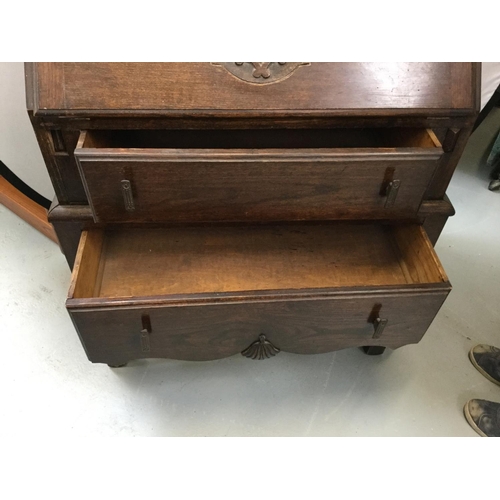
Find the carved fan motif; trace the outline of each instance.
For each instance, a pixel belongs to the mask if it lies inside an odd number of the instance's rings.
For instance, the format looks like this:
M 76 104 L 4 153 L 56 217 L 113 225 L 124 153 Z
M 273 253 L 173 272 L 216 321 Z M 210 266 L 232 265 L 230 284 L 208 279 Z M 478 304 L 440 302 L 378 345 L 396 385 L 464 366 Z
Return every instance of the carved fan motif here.
M 251 83 L 260 84 L 275 83 L 284 79 L 291 75 L 300 65 L 309 65 L 310 63 L 258 62 L 242 62 L 230 63 L 227 62 L 223 63 L 211 63 L 223 67 L 234 76 L 241 80 Z
M 258 359 L 260 360 L 272 357 L 279 353 L 280 349 L 274 346 L 271 342 L 266 339 L 265 335 L 261 334 L 256 342 L 253 343 L 241 353 L 244 356 L 253 359 Z

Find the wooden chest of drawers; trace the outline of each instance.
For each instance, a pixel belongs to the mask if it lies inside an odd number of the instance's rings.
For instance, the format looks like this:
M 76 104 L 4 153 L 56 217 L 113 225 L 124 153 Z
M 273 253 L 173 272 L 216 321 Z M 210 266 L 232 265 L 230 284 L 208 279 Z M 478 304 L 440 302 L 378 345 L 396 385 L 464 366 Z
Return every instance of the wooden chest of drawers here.
M 452 287 L 432 247 L 453 210 L 445 192 L 478 112 L 478 63 L 452 63 L 37 63 L 26 65 L 28 110 L 57 195 L 49 214 L 73 273 L 67 307 L 90 360 L 118 367 L 133 359 L 155 357 L 191 360 L 216 359 L 240 353 L 257 360 L 283 351 L 308 355 L 361 345 L 370 355 L 420 341 Z

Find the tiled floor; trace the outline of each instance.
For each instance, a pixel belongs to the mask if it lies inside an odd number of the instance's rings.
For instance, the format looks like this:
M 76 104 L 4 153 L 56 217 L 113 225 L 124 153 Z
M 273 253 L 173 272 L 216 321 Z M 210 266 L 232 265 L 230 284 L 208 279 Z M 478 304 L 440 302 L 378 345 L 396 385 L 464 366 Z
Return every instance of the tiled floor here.
M 458 214 L 449 221 L 437 246 L 438 253 L 453 285 L 454 289 L 422 342 L 376 357 L 370 357 L 355 349 L 314 356 L 302 356 L 283 353 L 271 360 L 256 362 L 238 356 L 218 361 L 199 363 L 162 360 L 133 361 L 126 368 L 114 369 L 89 363 L 63 305 L 71 274 L 57 246 L 0 205 L 0 327 L 3 359 L 0 365 L 4 403 L 0 412 L 2 434 L 23 436 L 133 436 L 305 436 L 476 436 L 463 417 L 462 408 L 467 399 L 477 397 L 500 401 L 500 389 L 480 375 L 468 361 L 467 352 L 476 342 L 500 344 L 500 194 L 487 191 L 488 171 L 484 165 L 486 151 L 500 125 L 500 109 L 495 111 L 471 139 L 448 192 Z

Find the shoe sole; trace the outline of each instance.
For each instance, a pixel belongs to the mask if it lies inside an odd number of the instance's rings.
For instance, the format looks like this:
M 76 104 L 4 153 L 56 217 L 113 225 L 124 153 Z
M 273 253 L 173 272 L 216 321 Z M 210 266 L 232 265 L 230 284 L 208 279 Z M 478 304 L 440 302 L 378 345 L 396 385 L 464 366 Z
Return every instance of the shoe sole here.
M 466 419 L 472 428 L 482 437 L 488 437 L 476 424 L 470 414 L 468 407 L 469 402 L 467 402 L 464 407 L 464 415 Z
M 473 352 L 475 345 L 469 352 L 469 358 L 471 362 L 478 371 L 486 378 L 492 382 L 500 386 L 500 381 L 497 380 L 492 377 L 479 366 L 474 357 Z

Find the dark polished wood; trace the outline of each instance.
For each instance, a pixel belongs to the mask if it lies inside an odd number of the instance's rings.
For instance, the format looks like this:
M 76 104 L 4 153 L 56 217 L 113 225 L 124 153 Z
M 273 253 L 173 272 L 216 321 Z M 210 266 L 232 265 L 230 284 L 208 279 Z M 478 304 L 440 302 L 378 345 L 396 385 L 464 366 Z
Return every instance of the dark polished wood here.
M 395 226 L 332 224 L 318 225 L 182 228 L 173 229 L 96 230 L 84 232 L 75 265 L 67 306 L 91 361 L 118 364 L 141 357 L 168 357 L 178 359 L 205 360 L 228 356 L 244 351 L 263 334 L 278 350 L 302 354 L 317 353 L 359 345 L 381 345 L 392 348 L 419 341 L 450 291 L 449 282 L 421 226 Z M 380 332 L 376 320 L 383 315 L 386 323 Z M 141 339 L 146 336 L 147 350 Z
M 268 85 L 257 86 L 237 80 L 224 69 L 207 63 L 172 64 L 58 63 L 26 63 L 27 104 L 36 134 L 59 201 L 63 204 L 87 204 L 86 196 L 73 155 L 75 139 L 81 129 L 140 129 L 144 130 L 167 129 L 225 129 L 322 128 L 399 127 L 450 128 L 460 137 L 453 150 L 444 155 L 424 198 L 441 200 L 479 112 L 480 63 L 402 63 L 398 64 L 356 63 L 316 63 L 297 69 L 287 80 Z M 284 96 L 281 87 L 303 71 L 318 64 L 326 73 L 316 85 L 324 85 L 320 95 L 335 89 L 335 107 L 309 110 L 297 107 L 295 96 L 286 100 L 288 108 L 281 110 L 275 106 L 267 110 L 257 106 L 246 109 L 203 109 L 202 103 L 195 103 L 196 109 L 172 109 L 177 99 L 185 99 L 194 104 L 199 94 L 190 94 L 191 85 L 182 88 L 182 96 L 170 101 L 173 85 L 162 87 L 180 67 L 184 76 L 176 75 L 175 83 L 190 75 L 200 75 L 199 66 L 211 74 L 220 88 L 222 72 L 236 85 L 243 85 L 261 97 L 273 86 L 277 91 L 276 99 Z M 54 128 L 72 136 L 66 143 L 66 158 L 55 153 L 50 133 Z M 85 96 L 90 107 L 74 108 L 72 102 Z M 378 82 L 382 77 L 392 84 L 390 90 Z M 125 109 L 118 109 L 122 91 Z M 428 106 L 436 98 L 435 107 L 421 108 L 420 104 Z M 401 107 L 394 105 L 399 98 L 405 102 Z M 138 98 L 142 92 L 147 94 L 146 100 Z M 429 94 L 422 93 L 425 88 L 432 89 Z M 426 81 L 419 87 L 420 78 Z M 379 73 L 375 80 L 369 77 Z M 130 108 L 130 99 L 136 103 Z M 95 100 L 95 94 L 103 95 Z
M 309 354 L 360 346 L 370 355 L 421 340 L 451 288 L 433 248 L 453 208 L 445 193 L 479 111 L 480 64 L 474 63 L 26 63 L 27 108 L 58 199 L 48 213 L 73 274 L 67 306 L 90 360 L 118 367 L 133 359 L 155 357 L 198 360 L 215 359 L 241 353 L 254 360 L 282 352 Z
M 297 68 L 288 78 L 269 85 L 256 85 L 236 78 L 222 66 L 206 63 L 37 63 L 34 69 L 37 83 L 35 101 L 39 115 L 52 112 L 93 115 L 97 112 L 110 113 L 138 111 L 185 114 L 229 114 L 235 111 L 247 114 L 266 113 L 273 114 L 352 114 L 365 115 L 368 109 L 379 114 L 384 110 L 396 110 L 401 114 L 449 114 L 452 110 L 458 114 L 467 114 L 475 109 L 475 71 L 471 63 L 314 63 Z
M 442 154 L 440 144 L 432 133 L 423 129 L 409 129 L 389 132 L 374 129 L 348 134 L 344 131 L 283 131 L 280 137 L 254 132 L 249 137 L 229 130 L 222 134 L 195 135 L 171 133 L 151 134 L 145 138 L 129 133 L 83 134 L 75 152 L 96 222 L 174 222 L 312 220 L 367 218 L 374 219 L 414 217 Z M 391 190 L 392 181 L 398 182 L 398 190 Z M 226 149 L 206 149 L 210 143 L 217 147 Z M 124 200 L 123 185 L 128 186 Z
M 407 294 L 395 289 L 393 294 L 374 294 L 344 293 L 342 297 L 323 300 L 295 300 L 204 305 L 185 307 L 181 305 L 172 307 L 100 309 L 82 310 L 69 310 L 90 361 L 118 365 L 134 359 L 145 358 L 165 358 L 202 361 L 226 357 L 241 353 L 263 333 L 281 351 L 299 354 L 316 354 L 363 345 L 380 345 L 394 349 L 420 340 L 434 318 L 446 297 L 446 292 Z M 373 339 L 373 326 L 367 320 L 371 309 L 381 301 L 390 321 L 381 339 Z M 152 330 L 150 337 L 151 350 L 144 353 L 141 347 L 141 317 L 145 312 L 151 316 Z
M 420 208 L 418 215 L 429 238 L 432 244 L 435 245 L 449 217 L 455 215 L 455 211 L 448 197 L 445 195 L 443 200 L 428 200 L 423 202 Z
M 81 236 L 81 232 L 92 225 L 92 213 L 90 209 L 87 205 L 60 205 L 56 197 L 53 202 L 48 212 L 48 220 L 53 226 L 59 242 L 60 247 L 70 267 L 73 268 L 76 255 Z
M 425 199 L 435 200 L 439 200 L 443 198 L 452 176 L 464 150 L 473 128 L 469 127 L 461 130 L 455 140 L 455 145 L 453 150 L 444 154 L 441 159 L 441 163 L 436 172 L 432 181 L 429 186 L 425 195 Z

